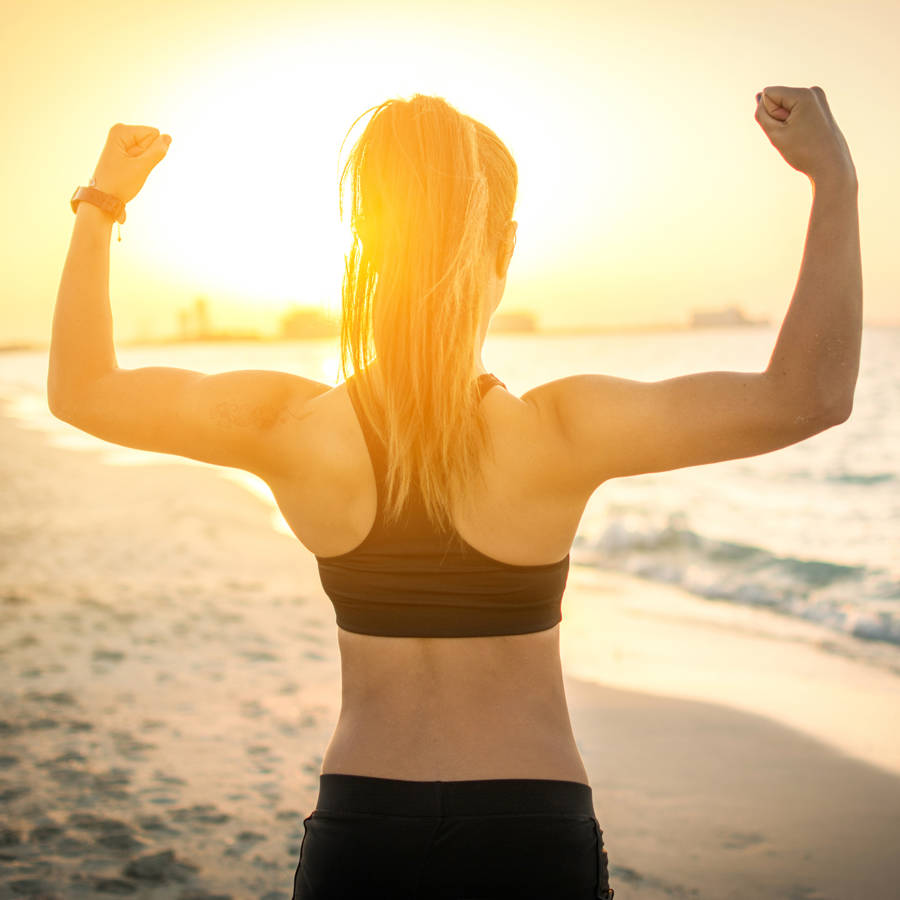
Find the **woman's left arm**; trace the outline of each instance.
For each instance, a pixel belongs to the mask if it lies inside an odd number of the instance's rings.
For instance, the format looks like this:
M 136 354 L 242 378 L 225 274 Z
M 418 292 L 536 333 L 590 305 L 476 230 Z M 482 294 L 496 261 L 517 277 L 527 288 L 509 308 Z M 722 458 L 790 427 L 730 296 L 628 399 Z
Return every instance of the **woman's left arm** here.
M 277 474 L 286 457 L 278 437 L 280 426 L 302 418 L 302 407 L 314 397 L 330 389 L 327 385 L 284 373 L 268 371 L 241 371 L 210 375 L 182 369 L 155 367 L 130 370 L 118 368 L 114 347 L 109 294 L 109 248 L 113 217 L 84 201 L 78 205 L 73 233 L 61 280 L 54 315 L 47 384 L 49 406 L 55 416 L 105 440 L 136 448 L 176 454 L 216 464 L 246 469 L 264 477 Z M 137 194 L 153 167 L 165 156 L 169 141 L 155 129 L 117 124 L 110 133 L 93 178 L 97 188 L 127 202 Z

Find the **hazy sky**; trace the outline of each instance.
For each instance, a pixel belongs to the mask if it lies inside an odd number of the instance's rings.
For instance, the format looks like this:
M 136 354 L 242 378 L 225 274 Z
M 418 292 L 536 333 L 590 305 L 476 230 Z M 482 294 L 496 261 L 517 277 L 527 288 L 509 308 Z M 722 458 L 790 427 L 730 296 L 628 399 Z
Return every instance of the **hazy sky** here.
M 738 303 L 751 315 L 781 319 L 795 285 L 811 199 L 809 180 L 786 165 L 754 120 L 755 93 L 767 85 L 822 86 L 853 153 L 859 176 L 866 320 L 900 322 L 900 255 L 898 241 L 900 118 L 900 4 L 893 2 L 673 2 L 502 2 L 203 0 L 130 4 L 115 0 L 6 0 L 2 25 L 3 141 L 0 342 L 48 339 L 53 304 L 74 219 L 68 201 L 75 187 L 88 181 L 112 123 L 153 125 L 174 136 L 170 151 L 129 206 L 120 244 L 113 229 L 110 289 L 118 338 L 174 332 L 177 311 L 199 294 L 209 298 L 214 326 L 276 330 L 279 315 L 293 303 L 338 308 L 345 238 L 337 214 L 338 148 L 355 116 L 390 96 L 435 93 L 490 125 L 510 147 L 520 167 L 519 238 L 507 288 L 506 308 L 529 308 L 549 327 L 684 322 L 692 309 Z

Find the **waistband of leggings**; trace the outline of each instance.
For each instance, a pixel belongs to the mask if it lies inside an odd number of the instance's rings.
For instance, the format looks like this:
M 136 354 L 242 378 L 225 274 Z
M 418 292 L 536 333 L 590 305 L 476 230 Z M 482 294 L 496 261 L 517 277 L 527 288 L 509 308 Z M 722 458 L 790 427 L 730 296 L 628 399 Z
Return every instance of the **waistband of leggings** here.
M 592 787 L 579 782 L 537 779 L 503 779 L 456 781 L 410 781 L 331 773 L 320 774 L 320 783 L 316 809 L 403 816 L 445 816 L 527 814 L 565 814 L 594 816 Z

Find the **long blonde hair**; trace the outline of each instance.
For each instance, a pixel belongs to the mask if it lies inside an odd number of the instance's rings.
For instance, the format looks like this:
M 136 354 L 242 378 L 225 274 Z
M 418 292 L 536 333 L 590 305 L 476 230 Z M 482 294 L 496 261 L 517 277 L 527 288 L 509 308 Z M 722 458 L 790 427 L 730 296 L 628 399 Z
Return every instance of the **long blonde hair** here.
M 391 99 L 365 112 L 373 114 L 351 151 L 340 177 L 342 219 L 345 187 L 349 182 L 352 243 L 347 259 L 342 293 L 341 362 L 344 377 L 360 373 L 377 357 L 384 395 L 377 399 L 368 379 L 358 379 L 362 406 L 386 443 L 388 460 L 386 514 L 389 520 L 398 518 L 414 482 L 419 486 L 429 518 L 444 529 L 451 525 L 451 509 L 471 478 L 476 476 L 488 440 L 473 374 L 487 252 L 494 249 L 512 217 L 517 187 L 517 167 L 507 148 L 489 128 L 457 111 L 442 98 L 415 94 L 409 101 Z

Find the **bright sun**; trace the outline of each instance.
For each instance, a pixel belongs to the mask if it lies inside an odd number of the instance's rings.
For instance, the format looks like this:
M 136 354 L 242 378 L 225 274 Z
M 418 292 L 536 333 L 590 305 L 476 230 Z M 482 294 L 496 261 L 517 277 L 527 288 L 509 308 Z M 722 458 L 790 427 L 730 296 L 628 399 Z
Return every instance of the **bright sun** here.
M 523 88 L 515 73 L 473 53 L 462 75 L 458 56 L 433 45 L 412 52 L 405 36 L 394 32 L 378 45 L 378 65 L 369 66 L 369 46 L 348 45 L 345 33 L 311 34 L 305 47 L 287 41 L 240 51 L 223 51 L 222 65 L 199 72 L 182 106 L 167 110 L 170 120 L 159 125 L 174 136 L 171 151 L 156 177 L 160 223 L 155 241 L 156 262 L 190 283 L 202 283 L 207 291 L 271 308 L 295 303 L 337 309 L 349 228 L 340 222 L 338 207 L 339 148 L 347 129 L 359 113 L 391 96 L 409 96 L 416 92 L 439 94 L 496 130 L 515 155 L 520 173 L 517 273 L 526 278 L 562 251 L 592 210 L 585 205 L 584 192 L 571 190 L 573 165 L 597 173 L 596 147 L 574 148 L 564 139 L 571 117 L 557 95 L 543 97 L 533 82 Z M 630 186 L 621 164 L 603 190 L 605 208 Z M 403 64 L 391 62 L 390 41 L 403 48 Z M 189 214 L 174 219 L 168 211 L 174 203 Z
M 248 77 L 242 70 L 222 70 L 202 101 L 194 94 L 167 128 L 174 136 L 163 187 L 197 213 L 166 223 L 159 249 L 168 267 L 187 279 L 200 280 L 212 291 L 223 291 L 266 304 L 294 303 L 329 305 L 339 292 L 348 232 L 339 220 L 337 174 L 339 140 L 336 129 L 320 130 L 302 110 L 286 110 L 284 92 L 275 91 L 266 79 Z

